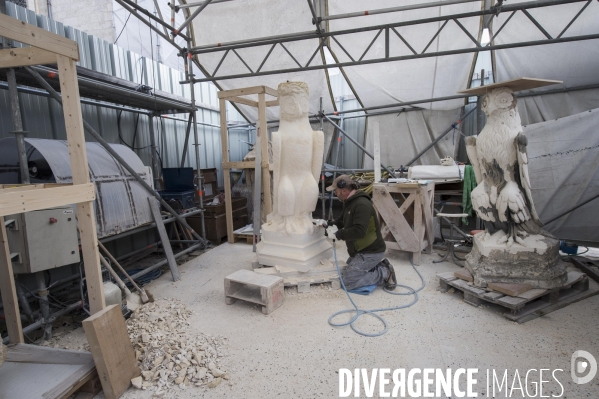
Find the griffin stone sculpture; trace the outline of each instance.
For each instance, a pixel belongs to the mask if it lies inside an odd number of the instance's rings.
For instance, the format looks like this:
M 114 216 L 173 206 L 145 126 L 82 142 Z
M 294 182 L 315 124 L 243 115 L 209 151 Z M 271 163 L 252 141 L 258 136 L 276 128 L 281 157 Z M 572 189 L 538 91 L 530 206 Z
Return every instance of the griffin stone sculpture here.
M 565 267 L 559 256 L 559 241 L 543 230 L 533 202 L 528 167 L 526 136 L 522 133 L 521 120 L 516 106 L 517 101 L 512 89 L 499 83 L 483 98 L 481 106 L 487 117 L 487 122 L 480 135 L 466 138 L 467 154 L 473 166 L 478 186 L 471 193 L 473 208 L 486 227 L 484 232 L 475 235 L 473 251 L 467 256 L 466 266 L 472 274 L 476 285 L 483 286 L 490 282 L 527 283 L 539 288 L 553 288 L 562 285 L 567 278 Z
M 262 240 L 257 246 L 258 262 L 263 265 L 292 267 L 300 271 L 307 271 L 332 255 L 332 247 L 324 235 L 324 229 L 314 226 L 311 215 L 315 208 L 318 198 L 318 181 L 322 164 L 324 148 L 324 136 L 322 131 L 313 131 L 308 119 L 309 103 L 308 85 L 302 82 L 288 82 L 280 84 L 278 88 L 280 111 L 280 123 L 278 132 L 273 132 L 272 137 L 273 161 L 273 212 L 267 216 L 267 223 L 262 225 Z

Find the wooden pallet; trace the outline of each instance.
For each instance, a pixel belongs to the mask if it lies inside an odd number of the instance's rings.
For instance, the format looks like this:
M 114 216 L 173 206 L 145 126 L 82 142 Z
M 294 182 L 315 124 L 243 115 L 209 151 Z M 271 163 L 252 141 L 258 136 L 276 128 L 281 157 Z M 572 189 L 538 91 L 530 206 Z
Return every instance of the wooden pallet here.
M 239 234 L 235 233 L 233 234 L 234 240 L 234 242 L 243 241 L 245 241 L 247 244 L 252 245 L 253 243 L 253 235 L 251 234 L 244 234 L 246 233 Z
M 599 293 L 599 284 L 589 280 L 585 273 L 574 271 L 568 273 L 567 282 L 561 287 L 553 289 L 532 289 L 515 296 L 511 296 L 495 291 L 474 286 L 473 284 L 458 278 L 451 272 L 437 274 L 439 280 L 441 292 L 446 292 L 453 287 L 463 292 L 465 302 L 477 307 L 485 302 L 499 305 L 509 310 L 503 314 L 507 319 L 521 323 L 540 317 L 571 304 Z
M 283 278 L 285 287 L 297 287 L 299 293 L 306 293 L 310 292 L 310 286 L 318 284 L 330 283 L 333 289 L 340 289 L 341 287 L 337 269 L 330 261 L 327 260 L 306 273 L 299 272 L 294 269 L 277 266 L 273 267 L 267 266 L 253 270 L 258 273 L 276 276 Z M 342 264 L 339 268 L 342 272 L 347 265 Z

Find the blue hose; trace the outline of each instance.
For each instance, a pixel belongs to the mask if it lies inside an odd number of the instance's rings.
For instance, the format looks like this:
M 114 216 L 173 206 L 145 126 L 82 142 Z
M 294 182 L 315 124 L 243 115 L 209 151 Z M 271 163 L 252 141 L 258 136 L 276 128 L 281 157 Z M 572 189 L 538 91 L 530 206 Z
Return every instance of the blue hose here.
M 335 264 L 343 289 L 354 308 L 340 311 L 332 314 L 328 320 L 329 324 L 334 327 L 340 327 L 349 325 L 354 332 L 363 336 L 370 337 L 376 337 L 385 334 L 388 330 L 388 325 L 384 318 L 376 313 L 379 312 L 397 310 L 407 308 L 415 304 L 418 300 L 418 292 L 422 290 L 425 286 L 424 280 L 421 274 L 412 262 L 411 264 L 414 269 L 420 278 L 422 283 L 421 287 L 416 290 L 408 286 L 400 284 L 396 284 L 397 287 L 401 287 L 410 291 L 406 292 L 394 292 L 383 288 L 388 293 L 394 295 L 414 295 L 414 299 L 410 304 L 395 307 L 366 310 L 359 309 L 351 297 L 343 281 L 337 259 L 335 239 L 333 241 L 333 248 Z M 361 331 L 354 326 L 354 322 L 361 316 L 365 314 L 370 315 L 378 319 L 383 324 L 384 328 L 381 332 L 371 334 Z M 332 320 L 340 314 L 350 313 L 355 311 L 355 315 L 349 322 L 343 323 L 334 323 Z

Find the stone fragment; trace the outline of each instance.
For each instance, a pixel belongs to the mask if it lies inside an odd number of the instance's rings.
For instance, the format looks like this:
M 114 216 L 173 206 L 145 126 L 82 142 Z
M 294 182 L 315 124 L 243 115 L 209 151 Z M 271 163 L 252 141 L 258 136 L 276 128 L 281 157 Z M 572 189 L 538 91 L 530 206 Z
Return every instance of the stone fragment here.
M 206 385 L 210 388 L 214 388 L 218 386 L 222 381 L 222 378 L 216 378 Z
M 141 390 L 143 381 L 141 376 L 139 376 L 132 379 L 131 380 L 132 385 L 136 388 Z

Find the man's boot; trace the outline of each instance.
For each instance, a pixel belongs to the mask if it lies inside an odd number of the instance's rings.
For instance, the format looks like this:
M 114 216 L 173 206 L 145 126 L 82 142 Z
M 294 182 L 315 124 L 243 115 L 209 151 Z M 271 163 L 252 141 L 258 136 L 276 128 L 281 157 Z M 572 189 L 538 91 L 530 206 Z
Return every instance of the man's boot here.
M 388 272 L 388 276 L 386 280 L 384 285 L 386 289 L 390 290 L 394 290 L 396 288 L 397 282 L 396 275 L 393 267 L 387 259 L 386 258 L 381 261 L 381 263 L 387 268 Z

